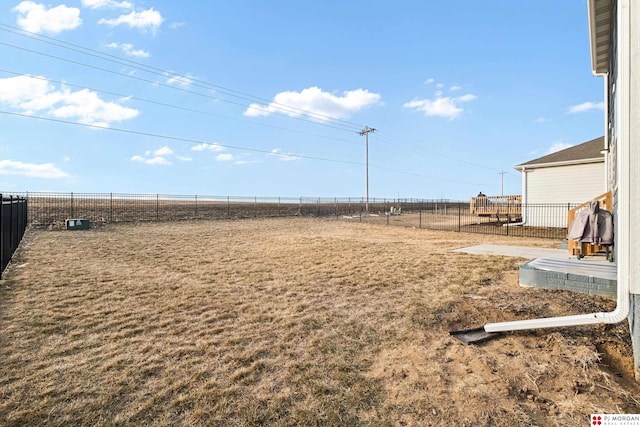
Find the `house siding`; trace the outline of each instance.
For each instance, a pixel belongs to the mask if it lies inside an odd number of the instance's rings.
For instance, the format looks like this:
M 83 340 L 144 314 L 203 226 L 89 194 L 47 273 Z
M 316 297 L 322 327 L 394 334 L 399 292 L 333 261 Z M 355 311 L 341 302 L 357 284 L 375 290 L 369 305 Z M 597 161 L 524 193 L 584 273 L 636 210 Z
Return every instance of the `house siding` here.
M 608 162 L 612 166 L 609 170 L 609 186 L 613 194 L 615 232 L 618 237 L 616 249 L 618 253 L 616 261 L 619 277 L 624 276 L 628 277 L 630 292 L 629 298 L 630 308 L 628 317 L 634 357 L 635 379 L 640 382 L 640 279 L 640 266 L 637 261 L 640 254 L 640 196 L 637 190 L 640 186 L 640 145 L 637 140 L 640 136 L 640 43 L 640 7 L 638 2 L 628 1 L 613 1 L 609 52 L 610 58 L 608 73 L 607 101 L 609 110 L 607 128 L 609 140 Z M 623 206 L 626 212 L 621 212 L 620 202 L 623 195 L 622 191 L 628 195 L 628 206 Z M 620 176 L 620 170 L 628 165 L 628 177 Z M 627 50 L 619 48 L 623 41 L 628 42 Z M 621 225 L 622 220 L 628 218 L 625 224 Z
M 577 204 L 586 202 L 605 192 L 604 175 L 604 162 L 586 164 L 539 168 L 527 170 L 527 188 L 522 190 L 527 194 L 526 204 L 551 203 L 566 203 Z
M 629 261 L 629 266 L 630 302 L 629 325 L 633 348 L 635 377 L 640 383 L 640 266 L 637 261 L 640 254 L 640 195 L 637 190 L 640 186 L 640 146 L 638 138 L 640 137 L 640 4 L 631 0 L 628 5 L 629 9 L 630 54 L 629 73 L 629 155 L 630 168 L 629 187 L 630 198 L 629 203 L 630 218 L 629 225 Z
M 630 151 L 630 204 L 630 259 L 635 261 L 630 263 L 630 290 L 638 299 L 640 292 L 640 265 L 637 261 L 640 256 L 640 194 L 638 190 L 640 186 L 640 80 L 640 4 L 634 1 L 629 3 L 630 13 L 630 88 L 629 92 L 630 100 L 630 127 L 629 131 Z M 640 301 L 638 301 L 636 308 L 640 307 Z M 637 348 L 640 353 L 640 341 Z M 640 340 L 640 336 L 635 338 Z M 636 314 L 640 313 L 640 309 Z M 640 356 L 638 362 L 640 363 Z

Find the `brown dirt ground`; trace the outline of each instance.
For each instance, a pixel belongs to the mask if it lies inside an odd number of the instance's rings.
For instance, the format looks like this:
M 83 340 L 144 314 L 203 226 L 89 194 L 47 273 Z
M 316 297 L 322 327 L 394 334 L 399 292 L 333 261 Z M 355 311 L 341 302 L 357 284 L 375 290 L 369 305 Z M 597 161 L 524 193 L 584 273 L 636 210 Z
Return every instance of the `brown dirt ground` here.
M 518 269 L 525 259 L 455 253 L 450 250 L 484 242 L 554 248 L 558 241 L 477 235 L 315 219 L 274 219 L 113 225 L 78 232 L 30 230 L 0 283 L 0 425 L 143 425 L 298 426 L 548 425 L 585 426 L 591 413 L 640 413 L 640 387 L 634 382 L 628 324 L 509 333 L 481 345 L 465 346 L 449 336 L 449 331 L 480 326 L 488 322 L 613 310 L 615 300 L 567 292 L 519 287 Z

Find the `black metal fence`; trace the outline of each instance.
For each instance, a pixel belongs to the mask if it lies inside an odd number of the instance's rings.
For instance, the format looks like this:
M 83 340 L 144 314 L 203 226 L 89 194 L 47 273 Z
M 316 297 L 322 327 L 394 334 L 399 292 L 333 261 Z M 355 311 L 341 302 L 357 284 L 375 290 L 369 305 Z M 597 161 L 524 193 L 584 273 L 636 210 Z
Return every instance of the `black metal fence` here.
M 24 235 L 26 227 L 28 223 L 27 217 L 28 211 L 27 198 L 10 195 L 8 196 L 0 195 L 1 206 L 0 211 L 0 278 L 2 277 L 2 273 L 11 259 L 21 240 Z
M 469 203 L 457 202 L 430 202 L 408 209 L 401 205 L 393 209 L 381 213 L 373 212 L 341 217 L 345 220 L 436 230 L 522 237 L 545 238 L 562 240 L 566 239 L 568 211 L 577 205 L 571 203 L 553 204 L 523 204 L 512 212 L 506 211 L 491 215 L 487 214 L 479 215 L 471 209 Z
M 328 217 L 336 217 L 358 215 L 366 210 L 366 202 L 361 198 L 255 197 L 185 195 L 102 193 L 47 193 L 29 192 L 19 194 L 29 200 L 28 223 L 37 226 L 63 227 L 66 219 L 88 219 L 94 224 L 139 221 L 170 221 L 204 219 L 236 219 L 303 216 Z M 386 212 L 393 206 L 403 205 L 410 210 L 414 210 L 430 202 L 418 199 L 389 199 L 371 198 L 368 205 L 371 212 Z
M 479 214 L 471 209 L 469 202 L 420 199 L 390 199 L 370 198 L 368 205 L 363 198 L 257 197 L 107 193 L 29 193 L 19 193 L 29 201 L 28 223 L 38 226 L 62 228 L 66 219 L 88 219 L 93 224 L 139 221 L 172 221 L 202 219 L 235 219 L 281 217 L 322 217 L 345 221 L 356 221 L 436 230 L 558 239 L 565 239 L 567 230 L 567 213 L 575 204 L 537 204 L 519 205 L 511 211 L 502 207 L 496 215 Z

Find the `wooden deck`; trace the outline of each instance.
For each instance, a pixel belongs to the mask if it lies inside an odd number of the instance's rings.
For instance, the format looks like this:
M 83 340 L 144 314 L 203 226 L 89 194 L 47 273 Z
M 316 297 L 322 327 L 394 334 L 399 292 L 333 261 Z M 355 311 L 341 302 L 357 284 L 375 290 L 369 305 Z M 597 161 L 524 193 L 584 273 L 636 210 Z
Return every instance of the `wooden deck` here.
M 470 201 L 470 213 L 482 217 L 492 217 L 494 216 L 499 220 L 504 217 L 508 222 L 514 222 L 521 221 L 522 215 L 522 200 L 520 195 L 513 195 L 509 196 L 488 196 L 472 197 Z

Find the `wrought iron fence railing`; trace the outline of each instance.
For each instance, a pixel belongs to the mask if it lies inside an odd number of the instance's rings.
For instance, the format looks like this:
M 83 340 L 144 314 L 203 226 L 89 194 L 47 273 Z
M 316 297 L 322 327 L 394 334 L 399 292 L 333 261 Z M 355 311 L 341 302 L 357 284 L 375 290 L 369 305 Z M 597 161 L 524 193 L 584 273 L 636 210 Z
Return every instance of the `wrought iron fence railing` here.
M 512 211 L 507 204 L 493 215 L 480 214 L 474 211 L 468 202 L 445 200 L 419 199 L 392 199 L 370 198 L 368 213 L 364 198 L 280 197 L 255 197 L 108 193 L 19 193 L 18 194 L 29 201 L 28 223 L 38 226 L 63 227 L 66 219 L 88 219 L 94 224 L 120 222 L 145 221 L 171 221 L 205 219 L 232 219 L 309 216 L 333 218 L 337 220 L 366 222 L 437 230 L 559 239 L 565 239 L 567 228 L 567 213 L 576 204 L 518 204 Z
M 27 198 L 12 195 L 6 196 L 0 193 L 0 278 L 2 277 L 2 273 L 10 261 L 24 234 L 28 223 L 27 218 Z

